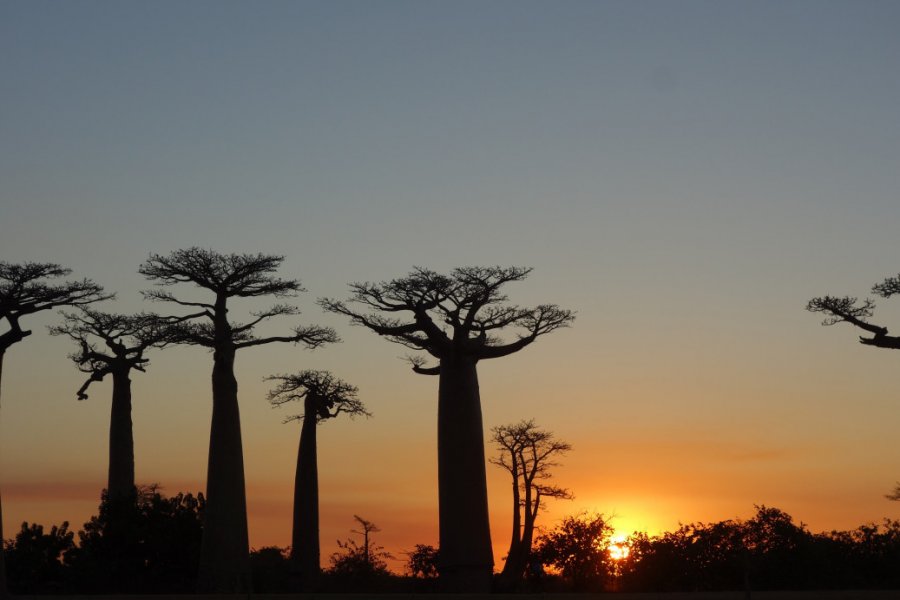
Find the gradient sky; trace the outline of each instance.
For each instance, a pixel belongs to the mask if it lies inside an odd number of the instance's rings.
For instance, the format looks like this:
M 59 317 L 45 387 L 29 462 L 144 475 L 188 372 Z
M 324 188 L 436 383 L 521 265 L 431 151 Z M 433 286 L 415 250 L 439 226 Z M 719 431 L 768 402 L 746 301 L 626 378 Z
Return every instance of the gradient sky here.
M 823 329 L 803 307 L 810 297 L 826 293 L 865 296 L 872 284 L 897 273 L 900 217 L 900 4 L 893 2 L 683 2 L 470 1 L 174 2 L 1 0 L 0 17 L 0 260 L 59 262 L 119 293 L 104 309 L 125 312 L 147 309 L 137 268 L 148 255 L 195 245 L 223 251 L 285 254 L 282 276 L 300 278 L 309 291 L 297 300 L 304 313 L 271 331 L 301 322 L 334 325 L 345 342 L 313 352 L 287 346 L 250 349 L 238 357 L 252 546 L 287 545 L 299 424 L 280 424 L 291 411 L 267 406 L 265 375 L 322 367 L 357 385 L 374 418 L 324 423 L 319 432 L 323 554 L 348 534 L 355 513 L 381 526 L 379 541 L 394 553 L 437 540 L 436 379 L 414 375 L 400 358 L 407 351 L 316 307 L 317 296 L 346 297 L 348 281 L 398 278 L 417 265 L 444 271 L 459 265 L 529 265 L 534 275 L 508 290 L 518 304 L 553 302 L 578 311 L 577 322 L 516 355 L 479 365 L 486 428 L 530 417 L 575 447 L 556 477 L 577 499 L 553 504 L 543 524 L 582 509 L 614 513 L 619 531 L 672 529 L 682 522 L 751 516 L 754 503 L 780 507 L 818 532 L 900 515 L 900 505 L 883 499 L 900 477 L 898 354 L 859 345 L 849 325 Z M 105 475 L 110 383 L 93 386 L 89 401 L 75 401 L 82 378 L 67 358 L 71 344 L 45 333 L 58 318 L 50 313 L 28 321 L 35 335 L 8 351 L 4 367 L 0 470 L 6 535 L 23 521 L 83 523 L 95 509 Z M 133 376 L 137 477 L 172 492 L 203 490 L 209 429 L 211 356 L 196 347 L 154 352 L 149 371 Z M 488 468 L 495 553 L 502 556 L 509 536 L 508 486 L 501 470 Z M 881 302 L 875 321 L 900 326 L 900 302 Z

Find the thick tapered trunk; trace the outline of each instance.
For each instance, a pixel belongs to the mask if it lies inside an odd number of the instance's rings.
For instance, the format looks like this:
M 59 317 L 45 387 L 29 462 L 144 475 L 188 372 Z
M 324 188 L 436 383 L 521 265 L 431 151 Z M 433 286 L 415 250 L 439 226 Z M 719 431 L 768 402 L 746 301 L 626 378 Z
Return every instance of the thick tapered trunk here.
M 248 592 L 251 586 L 245 485 L 237 385 L 234 375 L 234 349 L 215 350 L 212 379 L 213 405 L 207 480 L 207 501 L 204 512 L 204 527 L 201 545 L 198 591 L 208 593 L 235 593 Z
M 3 537 L 2 516 L 2 500 L 0 500 L 0 600 L 4 600 L 9 597 L 7 587 L 5 567 L 5 553 L 3 549 L 3 541 L 5 538 Z M 5 349 L 0 349 L 0 392 L 2 392 L 2 374 L 3 360 L 5 353 Z
M 493 561 L 488 512 L 483 430 L 479 390 L 475 361 L 467 357 L 443 357 L 440 368 L 438 420 L 439 531 L 440 543 L 440 585 L 445 592 L 490 592 Z
M 110 500 L 133 497 L 135 488 L 134 445 L 132 419 L 131 383 L 127 370 L 113 372 L 113 388 L 109 440 L 109 457 L 107 495 Z
M 305 409 L 300 439 L 295 479 L 291 559 L 295 573 L 299 576 L 301 586 L 306 590 L 310 589 L 318 576 L 320 571 L 319 504 L 317 466 L 317 434 L 316 409 L 311 398 L 305 400 Z

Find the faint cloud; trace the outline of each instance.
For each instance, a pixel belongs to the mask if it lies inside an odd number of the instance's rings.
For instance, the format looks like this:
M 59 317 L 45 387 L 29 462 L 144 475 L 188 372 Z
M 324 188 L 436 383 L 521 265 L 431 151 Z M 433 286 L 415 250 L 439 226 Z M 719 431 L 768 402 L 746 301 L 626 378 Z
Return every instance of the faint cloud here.
M 104 484 L 98 481 L 80 482 L 54 482 L 50 483 L 38 482 L 6 481 L 3 485 L 3 497 L 5 501 L 36 503 L 43 502 L 58 502 L 62 500 L 99 500 Z

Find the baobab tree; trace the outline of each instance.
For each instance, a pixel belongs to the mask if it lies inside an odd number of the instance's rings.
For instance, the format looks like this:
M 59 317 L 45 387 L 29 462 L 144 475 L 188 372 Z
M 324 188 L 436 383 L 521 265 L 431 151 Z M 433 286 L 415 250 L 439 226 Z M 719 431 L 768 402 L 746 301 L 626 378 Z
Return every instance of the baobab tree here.
M 317 425 L 345 413 L 351 418 L 370 415 L 357 395 L 358 389 L 325 371 L 307 370 L 295 374 L 273 376 L 267 379 L 280 383 L 268 395 L 269 402 L 277 406 L 292 402 L 303 402 L 303 414 L 289 417 L 284 422 L 302 421 L 295 479 L 293 511 L 293 526 L 290 559 L 304 589 L 310 589 L 320 572 L 319 501 L 317 455 Z
M 331 328 L 315 326 L 295 327 L 289 335 L 260 337 L 253 332 L 257 325 L 274 317 L 295 315 L 300 312 L 292 305 L 278 304 L 254 314 L 246 324 L 229 320 L 229 300 L 272 296 L 278 298 L 294 296 L 303 290 L 298 281 L 278 278 L 274 274 L 284 260 L 282 256 L 258 254 L 223 254 L 210 250 L 193 247 L 176 251 L 167 256 L 152 254 L 138 271 L 161 287 L 189 283 L 213 295 L 208 301 L 179 299 L 166 290 L 157 289 L 143 293 L 147 298 L 195 309 L 192 313 L 171 318 L 173 342 L 210 348 L 213 353 L 212 388 L 212 417 L 207 478 L 207 489 L 198 583 L 198 591 L 229 593 L 250 591 L 249 552 L 245 484 L 237 386 L 234 374 L 234 361 L 238 350 L 276 342 L 302 344 L 311 349 L 339 339 Z
M 502 286 L 526 278 L 532 269 L 516 267 L 463 267 L 444 275 L 418 267 L 406 277 L 379 283 L 352 283 L 350 301 L 323 299 L 319 301 L 326 310 L 348 316 L 354 324 L 364 326 L 389 340 L 437 359 L 437 364 L 430 366 L 421 354 L 409 358 L 413 371 L 419 374 L 439 376 L 438 407 L 438 444 L 440 577 L 443 590 L 454 592 L 484 592 L 490 590 L 493 559 L 489 527 L 483 428 L 477 370 L 478 361 L 507 356 L 521 350 L 543 335 L 570 324 L 574 317 L 572 312 L 548 303 L 529 309 L 508 304 Z M 516 339 L 506 342 L 499 337 L 500 331 L 510 328 L 520 331 Z
M 849 296 L 839 297 L 827 295 L 814 298 L 809 301 L 806 308 L 809 312 L 821 313 L 827 316 L 821 324 L 828 326 L 845 321 L 873 335 L 871 337 L 859 336 L 859 342 L 866 345 L 890 349 L 900 349 L 900 337 L 888 335 L 888 328 L 870 323 L 867 319 L 873 316 L 875 307 L 874 301 L 868 298 L 860 302 L 858 298 Z M 873 286 L 871 292 L 886 299 L 900 293 L 900 274 Z
M 846 296 L 840 297 L 827 295 L 811 299 L 808 303 L 806 309 L 811 312 L 825 314 L 826 318 L 822 321 L 822 325 L 829 326 L 842 322 L 846 322 L 873 335 L 870 336 L 859 336 L 859 342 L 865 345 L 888 349 L 900 349 L 900 336 L 894 336 L 888 335 L 888 328 L 870 323 L 868 319 L 874 316 L 875 302 L 869 298 L 859 301 L 857 297 Z M 900 293 L 900 275 L 893 277 L 888 277 L 883 282 L 875 284 L 871 289 L 872 293 L 886 299 Z M 893 493 L 886 495 L 890 499 L 895 500 L 900 499 L 900 483 Z
M 144 372 L 149 361 L 144 354 L 151 347 L 164 347 L 170 339 L 170 328 L 156 315 L 145 313 L 130 315 L 108 313 L 84 307 L 77 313 L 63 313 L 64 321 L 62 325 L 51 327 L 50 334 L 69 336 L 77 345 L 77 349 L 70 357 L 79 370 L 90 376 L 77 391 L 78 400 L 88 399 L 87 390 L 92 383 L 103 381 L 108 374 L 112 380 L 112 398 L 109 437 L 109 452 L 107 498 L 112 501 L 137 499 L 135 493 L 135 473 L 131 383 L 130 376 L 132 370 Z
M 501 578 L 504 587 L 511 589 L 520 584 L 530 560 L 536 519 L 542 506 L 542 498 L 572 499 L 573 495 L 566 489 L 547 483 L 552 476 L 549 469 L 559 465 L 554 459 L 571 450 L 571 445 L 556 438 L 551 432 L 539 429 L 533 420 L 524 420 L 518 423 L 492 428 L 492 440 L 499 451 L 499 456 L 491 459 L 492 463 L 504 469 L 511 475 L 513 510 L 513 521 L 511 541 Z
M 81 306 L 113 297 L 103 293 L 102 287 L 90 280 L 53 282 L 70 274 L 71 270 L 54 263 L 11 263 L 0 261 L 0 321 L 5 329 L 0 335 L 0 380 L 2 380 L 3 359 L 7 350 L 14 344 L 21 341 L 33 333 L 23 328 L 21 318 L 39 312 L 67 306 Z M 0 550 L 0 598 L 7 598 L 7 591 L 3 553 Z M 0 505 L 0 543 L 4 539 L 2 532 L 2 505 Z

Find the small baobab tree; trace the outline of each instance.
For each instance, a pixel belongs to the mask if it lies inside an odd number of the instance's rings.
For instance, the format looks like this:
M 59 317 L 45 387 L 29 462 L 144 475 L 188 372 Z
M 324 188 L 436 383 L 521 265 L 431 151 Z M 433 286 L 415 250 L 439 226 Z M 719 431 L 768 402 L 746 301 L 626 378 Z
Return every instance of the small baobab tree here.
M 253 314 L 253 318 L 244 324 L 229 319 L 230 300 L 266 297 L 282 298 L 294 296 L 303 290 L 298 281 L 278 278 L 274 274 L 284 260 L 282 256 L 259 254 L 225 254 L 195 247 L 176 251 L 167 256 L 153 254 L 139 269 L 140 273 L 160 286 L 192 284 L 212 296 L 203 301 L 178 298 L 166 290 L 157 289 L 143 293 L 148 299 L 191 308 L 196 312 L 169 318 L 173 329 L 173 342 L 204 347 L 213 351 L 212 390 L 212 417 L 207 478 L 207 489 L 198 583 L 198 591 L 228 593 L 245 592 L 250 590 L 249 551 L 245 484 L 237 384 L 234 373 L 234 361 L 238 350 L 276 342 L 302 344 L 311 349 L 339 340 L 333 329 L 316 326 L 295 327 L 288 336 L 259 336 L 254 333 L 256 325 L 275 317 L 299 314 L 297 307 L 280 303 Z
M 318 475 L 317 454 L 317 425 L 345 413 L 351 418 L 370 415 L 357 395 L 358 389 L 325 371 L 306 370 L 296 374 L 271 376 L 268 380 L 277 381 L 278 385 L 270 391 L 268 398 L 271 403 L 277 406 L 292 402 L 303 402 L 303 414 L 289 417 L 284 422 L 300 420 L 302 424 L 299 445 L 294 490 L 292 542 L 290 559 L 303 587 L 309 590 L 321 571 L 320 552 Z
M 135 499 L 135 473 L 131 381 L 130 376 L 133 369 L 144 373 L 149 361 L 144 354 L 150 347 L 164 347 L 170 339 L 169 328 L 157 315 L 146 313 L 130 315 L 108 313 L 82 307 L 80 311 L 73 313 L 63 313 L 63 324 L 49 328 L 51 334 L 68 336 L 77 344 L 77 350 L 70 356 L 78 369 L 90 376 L 77 391 L 78 400 L 88 399 L 87 390 L 92 383 L 103 381 L 108 374 L 112 380 L 112 396 L 109 438 L 109 453 L 107 497 L 110 501 Z
M 492 428 L 492 440 L 499 451 L 499 456 L 490 461 L 505 470 L 512 476 L 513 521 L 511 542 L 501 577 L 504 587 L 512 589 L 520 583 L 530 562 L 536 521 L 544 498 L 569 499 L 574 498 L 570 491 L 548 483 L 551 477 L 550 468 L 560 465 L 555 459 L 571 450 L 571 445 L 555 438 L 552 432 L 538 428 L 533 420 L 524 420 L 518 423 Z
M 550 304 L 527 308 L 511 305 L 502 289 L 507 284 L 525 279 L 532 269 L 516 267 L 463 267 L 444 275 L 418 267 L 406 277 L 379 283 L 352 283 L 350 301 L 319 300 L 326 310 L 348 316 L 354 324 L 361 325 L 392 341 L 437 359 L 437 365 L 428 366 L 423 355 L 410 356 L 413 372 L 439 376 L 438 409 L 438 450 L 440 579 L 443 590 L 453 592 L 485 592 L 490 590 L 493 559 L 489 526 L 483 428 L 477 366 L 481 360 L 500 358 L 520 351 L 541 336 L 570 324 L 574 317 L 572 312 Z M 505 329 L 519 330 L 517 338 L 506 342 L 498 336 Z
M 28 337 L 33 332 L 23 328 L 21 318 L 40 312 L 66 306 L 81 306 L 113 297 L 103 293 L 102 287 L 90 280 L 54 282 L 69 275 L 71 271 L 57 264 L 29 262 L 21 263 L 10 263 L 0 260 L 0 324 L 4 329 L 0 335 L 0 379 L 2 379 L 3 360 L 6 352 L 12 345 Z M 0 550 L 0 599 L 8 596 L 3 553 Z M 2 506 L 0 506 L 0 543 L 4 539 L 2 532 Z

